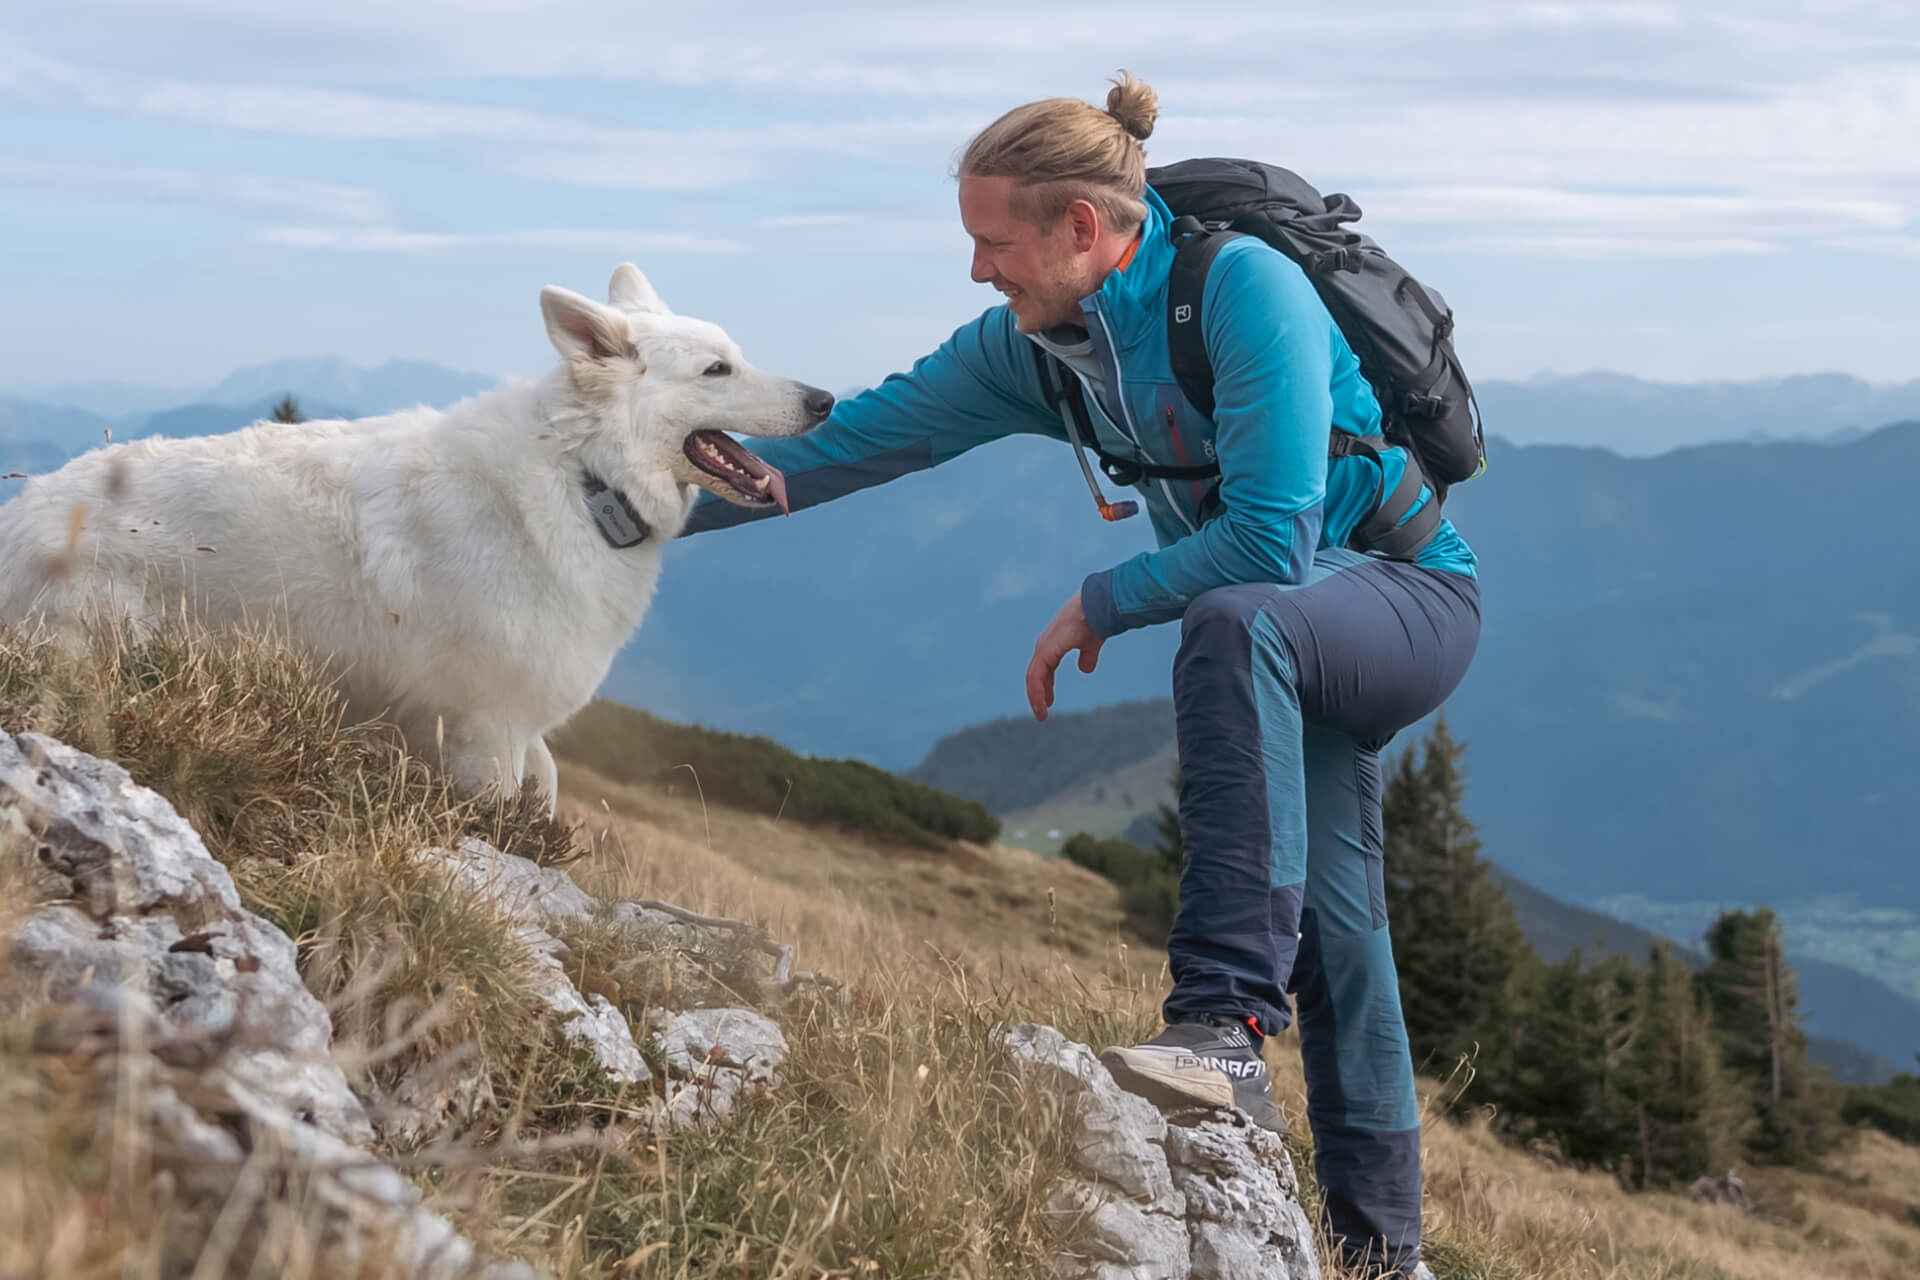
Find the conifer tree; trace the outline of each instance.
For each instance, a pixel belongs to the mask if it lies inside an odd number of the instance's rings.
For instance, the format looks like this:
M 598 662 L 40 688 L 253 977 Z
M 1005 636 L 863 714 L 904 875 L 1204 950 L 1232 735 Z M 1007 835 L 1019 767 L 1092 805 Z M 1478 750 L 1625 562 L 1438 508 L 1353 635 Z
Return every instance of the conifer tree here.
M 1467 1098 L 1496 1102 L 1512 1070 L 1511 1055 L 1517 1046 L 1518 1006 L 1530 967 L 1539 963 L 1520 930 L 1502 889 L 1489 878 L 1476 830 L 1464 813 L 1463 750 L 1441 717 L 1420 749 L 1402 752 L 1389 775 L 1383 802 L 1385 893 L 1407 1030 L 1416 1067 L 1445 1072 L 1467 1054 L 1475 1059 L 1475 1079 Z
M 1582 1165 L 1618 1169 L 1631 1153 L 1635 1131 L 1627 1101 L 1631 1056 L 1638 1041 L 1642 972 L 1624 957 L 1607 957 L 1590 965 L 1579 951 L 1554 966 L 1540 966 L 1527 999 L 1514 1019 L 1520 1027 L 1501 1113 L 1502 1126 L 1513 1137 L 1548 1141 L 1563 1156 Z
M 272 411 L 272 420 L 278 423 L 294 424 L 306 421 L 305 415 L 300 410 L 295 399 L 289 391 Z
M 1747 1109 L 1723 1067 L 1708 1008 L 1687 970 L 1674 958 L 1667 943 L 1652 946 L 1646 971 L 1640 986 L 1638 1020 L 1626 1089 L 1634 1121 L 1633 1181 L 1641 1186 L 1664 1185 L 1728 1168 L 1734 1154 L 1738 1130 Z
M 1839 1096 L 1808 1063 L 1806 1036 L 1799 1026 L 1797 978 L 1785 960 L 1780 926 L 1772 910 L 1763 908 L 1722 913 L 1705 935 L 1710 961 L 1696 981 L 1711 1005 L 1722 1055 L 1729 1069 L 1747 1085 L 1754 1124 L 1747 1146 L 1754 1160 L 1788 1164 L 1820 1154 L 1836 1140 Z

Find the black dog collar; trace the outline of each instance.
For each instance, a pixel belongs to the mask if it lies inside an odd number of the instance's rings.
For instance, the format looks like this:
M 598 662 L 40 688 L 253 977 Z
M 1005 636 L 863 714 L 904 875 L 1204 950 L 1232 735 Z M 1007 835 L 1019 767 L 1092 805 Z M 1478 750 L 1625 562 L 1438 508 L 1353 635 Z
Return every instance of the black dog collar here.
M 651 530 L 622 492 L 609 486 L 595 474 L 588 472 L 581 477 L 581 489 L 589 517 L 604 540 L 614 549 L 628 549 L 644 543 L 651 535 Z

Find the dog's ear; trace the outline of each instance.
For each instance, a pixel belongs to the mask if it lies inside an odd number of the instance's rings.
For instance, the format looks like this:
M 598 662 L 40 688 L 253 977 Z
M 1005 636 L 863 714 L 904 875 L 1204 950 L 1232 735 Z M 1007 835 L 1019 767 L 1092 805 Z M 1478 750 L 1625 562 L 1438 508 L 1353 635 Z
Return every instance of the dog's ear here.
M 631 263 L 623 263 L 614 271 L 609 288 L 608 303 L 622 312 L 636 312 L 660 314 L 669 314 L 670 310 L 638 269 Z
M 627 319 L 624 314 L 564 288 L 549 285 L 542 289 L 540 299 L 545 324 L 551 340 L 561 356 L 570 362 L 581 359 L 602 361 L 618 357 L 636 358 L 637 352 L 629 336 Z

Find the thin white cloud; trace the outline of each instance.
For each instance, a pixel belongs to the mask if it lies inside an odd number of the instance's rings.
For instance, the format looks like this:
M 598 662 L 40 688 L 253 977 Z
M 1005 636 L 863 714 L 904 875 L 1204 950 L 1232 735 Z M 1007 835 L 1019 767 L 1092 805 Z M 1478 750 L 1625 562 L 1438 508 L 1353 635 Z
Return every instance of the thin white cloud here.
M 1575 191 L 1543 187 L 1460 187 L 1412 188 L 1380 192 L 1381 201 L 1395 221 L 1440 223 L 1502 221 L 1582 224 L 1640 229 L 1683 227 L 1696 232 L 1704 228 L 1765 227 L 1777 234 L 1800 234 L 1847 228 L 1889 231 L 1905 227 L 1911 219 L 1907 209 L 1896 202 L 1880 200 Z
M 1729 256 L 1752 256 L 1779 253 L 1786 247 L 1779 242 L 1747 237 L 1662 235 L 1537 235 L 1524 232 L 1504 237 L 1467 237 L 1442 241 L 1438 247 L 1456 251 L 1491 255 L 1583 259 L 1632 258 L 1690 259 Z
M 979 123 L 968 117 L 902 118 L 888 114 L 824 126 L 787 121 L 746 127 L 677 129 L 616 125 L 562 113 L 294 85 L 201 81 L 121 74 L 46 58 L 0 42 L 0 99 L 43 110 L 74 111 L 235 131 L 357 141 L 501 144 L 479 148 L 482 165 L 513 174 L 588 187 L 694 190 L 747 180 L 800 153 L 817 152 L 863 155 L 950 144 Z
M 108 193 L 180 203 L 211 205 L 248 213 L 295 214 L 330 222 L 373 223 L 390 217 L 389 203 L 383 194 L 365 187 L 317 182 L 289 176 L 224 174 L 191 169 L 69 161 L 34 155 L 0 154 L 0 181 L 17 190 L 44 189 Z
M 351 227 L 287 226 L 264 229 L 255 236 L 257 242 L 281 247 L 367 253 L 417 254 L 466 249 L 528 248 L 622 252 L 736 253 L 748 247 L 738 241 L 674 232 L 563 228 L 529 229 L 489 233 L 449 233 L 408 231 L 390 227 Z
M 1868 236 L 1836 237 L 1819 242 L 1822 247 L 1886 254 L 1898 257 L 1920 258 L 1920 235 L 1882 235 Z

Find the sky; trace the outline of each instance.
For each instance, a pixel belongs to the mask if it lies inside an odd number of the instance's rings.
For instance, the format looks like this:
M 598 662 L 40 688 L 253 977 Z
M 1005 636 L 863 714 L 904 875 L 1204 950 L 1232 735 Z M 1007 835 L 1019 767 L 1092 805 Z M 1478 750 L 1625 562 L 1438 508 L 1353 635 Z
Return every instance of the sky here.
M 1673 382 L 1842 370 L 1881 383 L 1920 376 L 1920 8 L 1911 0 L 1596 3 L 1352 0 L 1344 5 L 970 2 L 966 5 L 336 0 L 67 0 L 0 6 L 0 390 L 96 379 L 204 387 L 239 365 L 296 356 L 427 360 L 490 374 L 539 375 L 552 365 L 536 295 L 549 282 L 601 297 L 617 263 L 636 262 L 675 309 L 724 324 L 758 366 L 838 389 L 871 383 L 924 353 L 996 298 L 971 281 L 949 165 L 970 134 L 1019 102 L 1057 94 L 1100 100 L 1117 68 L 1132 69 L 1161 94 L 1148 163 L 1219 153 L 1276 161 L 1360 203 L 1363 229 L 1451 302 L 1468 371 L 1481 378 L 1607 369 Z

